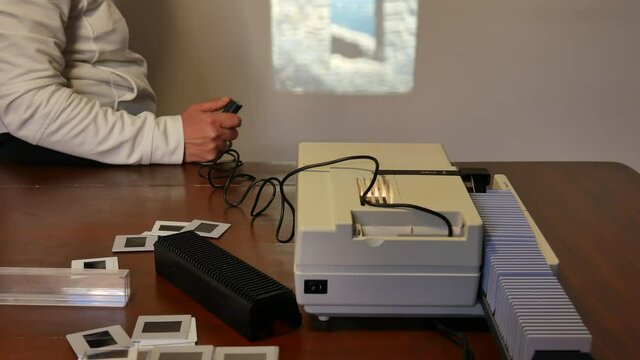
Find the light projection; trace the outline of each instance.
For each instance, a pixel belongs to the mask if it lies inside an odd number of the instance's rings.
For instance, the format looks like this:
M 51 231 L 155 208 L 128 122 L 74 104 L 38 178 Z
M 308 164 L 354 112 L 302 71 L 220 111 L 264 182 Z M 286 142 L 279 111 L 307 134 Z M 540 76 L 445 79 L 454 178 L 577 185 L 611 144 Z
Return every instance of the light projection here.
M 369 94 L 407 93 L 413 89 L 416 47 L 418 0 L 271 0 L 272 57 L 276 90 L 304 93 Z

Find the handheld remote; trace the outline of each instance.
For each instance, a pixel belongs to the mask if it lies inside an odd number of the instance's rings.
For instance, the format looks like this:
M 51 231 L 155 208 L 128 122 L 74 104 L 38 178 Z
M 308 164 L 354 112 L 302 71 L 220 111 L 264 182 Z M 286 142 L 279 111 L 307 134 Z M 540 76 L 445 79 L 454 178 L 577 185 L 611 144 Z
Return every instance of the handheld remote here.
M 224 112 L 237 114 L 240 111 L 243 106 L 243 105 L 239 103 L 232 99 L 225 105 L 225 107 L 220 111 Z

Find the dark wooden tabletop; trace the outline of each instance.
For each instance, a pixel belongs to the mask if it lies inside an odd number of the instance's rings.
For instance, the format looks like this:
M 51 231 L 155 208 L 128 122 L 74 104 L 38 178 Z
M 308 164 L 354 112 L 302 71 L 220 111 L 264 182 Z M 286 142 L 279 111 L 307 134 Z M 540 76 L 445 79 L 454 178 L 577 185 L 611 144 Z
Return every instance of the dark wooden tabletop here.
M 198 173 L 197 165 L 114 167 L 43 167 L 2 165 L 0 171 L 0 267 L 69 267 L 72 259 L 112 256 L 111 248 L 116 235 L 140 233 L 150 229 L 156 220 L 189 221 L 193 219 L 208 219 L 233 224 L 216 243 L 289 287 L 293 287 L 293 244 L 278 244 L 274 236 L 278 210 L 274 209 L 252 221 L 247 204 L 232 209 L 224 205 L 221 191 L 213 189 Z M 494 174 L 505 173 L 560 260 L 559 278 L 593 336 L 593 354 L 596 359 L 623 359 L 640 358 L 640 311 L 637 305 L 640 295 L 640 206 L 640 174 L 619 163 L 595 162 L 497 162 L 493 163 L 458 163 L 460 167 L 486 167 Z M 222 346 L 275 345 L 280 347 L 280 359 L 461 359 L 461 350 L 435 331 L 428 319 L 373 318 L 335 318 L 324 324 L 305 313 L 302 327 L 298 330 L 254 343 L 249 342 L 211 313 L 155 273 L 153 253 L 118 253 L 120 268 L 131 270 L 132 298 L 125 308 L 56 307 L 0 305 L 0 357 L 4 359 L 74 359 L 74 353 L 65 338 L 66 334 L 119 324 L 131 335 L 138 315 L 182 314 L 190 313 L 197 319 L 199 343 Z M 497 344 L 482 322 L 462 320 L 449 324 L 465 331 L 476 359 L 499 359 L 500 355 Z M 245 171 L 258 176 L 282 176 L 293 168 L 292 164 L 254 164 L 245 164 Z M 293 194 L 295 178 L 287 185 L 288 193 Z

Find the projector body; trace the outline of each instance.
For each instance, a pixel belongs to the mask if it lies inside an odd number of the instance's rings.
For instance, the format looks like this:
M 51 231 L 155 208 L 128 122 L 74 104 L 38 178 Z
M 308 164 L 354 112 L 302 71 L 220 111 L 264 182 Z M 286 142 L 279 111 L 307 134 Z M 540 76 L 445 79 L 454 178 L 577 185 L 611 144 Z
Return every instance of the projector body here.
M 352 160 L 303 172 L 297 176 L 297 212 L 294 269 L 297 301 L 309 313 L 325 319 L 331 316 L 483 316 L 483 310 L 477 301 L 482 259 L 482 221 L 460 176 L 452 175 L 458 171 L 449 161 L 440 144 L 382 144 L 302 143 L 299 147 L 298 165 L 302 166 L 352 155 L 370 155 L 379 160 L 381 172 L 369 200 L 384 203 L 405 203 L 417 205 L 439 212 L 448 218 L 452 225 L 453 236 L 447 236 L 447 226 L 443 220 L 431 214 L 410 208 L 381 208 L 362 204 L 360 196 L 372 179 L 374 163 L 367 160 Z

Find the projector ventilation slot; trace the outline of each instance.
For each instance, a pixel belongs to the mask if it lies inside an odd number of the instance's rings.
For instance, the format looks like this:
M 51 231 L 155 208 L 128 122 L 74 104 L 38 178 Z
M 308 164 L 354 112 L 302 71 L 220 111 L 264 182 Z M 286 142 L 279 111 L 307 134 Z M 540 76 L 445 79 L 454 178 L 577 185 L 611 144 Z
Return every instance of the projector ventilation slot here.
M 391 190 L 389 181 L 383 176 L 379 176 L 370 191 L 367 195 L 366 199 L 371 203 L 376 204 L 389 204 L 393 202 Z M 371 178 L 360 177 L 356 179 L 361 205 L 363 206 L 365 205 L 362 199 L 364 192 L 368 187 L 371 182 Z

